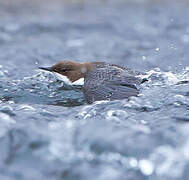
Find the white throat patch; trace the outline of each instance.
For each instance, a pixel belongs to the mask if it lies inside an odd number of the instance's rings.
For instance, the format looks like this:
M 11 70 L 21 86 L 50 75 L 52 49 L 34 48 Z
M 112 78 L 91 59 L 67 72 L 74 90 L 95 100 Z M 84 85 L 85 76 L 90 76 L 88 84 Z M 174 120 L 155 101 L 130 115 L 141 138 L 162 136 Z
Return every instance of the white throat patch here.
M 73 85 L 78 85 L 83 86 L 84 84 L 84 78 L 81 78 L 76 81 L 71 84 Z
M 77 85 L 75 86 L 80 85 L 84 85 L 84 78 L 81 78 L 76 81 L 72 83 L 67 77 L 58 73 L 54 72 L 55 75 L 58 80 L 62 81 L 67 85 Z
M 62 81 L 66 84 L 68 85 L 72 85 L 72 82 L 65 76 L 58 73 L 54 72 L 55 75 L 58 80 Z

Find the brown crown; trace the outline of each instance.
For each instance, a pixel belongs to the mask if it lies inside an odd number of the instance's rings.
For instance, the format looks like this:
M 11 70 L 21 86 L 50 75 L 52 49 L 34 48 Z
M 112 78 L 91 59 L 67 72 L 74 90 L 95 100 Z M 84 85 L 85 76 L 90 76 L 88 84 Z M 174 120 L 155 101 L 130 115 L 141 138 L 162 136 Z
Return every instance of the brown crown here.
M 42 67 L 39 69 L 48 70 L 46 71 L 56 72 L 62 75 L 67 76 L 68 79 L 72 82 L 77 81 L 79 79 L 84 77 L 87 72 L 96 67 L 96 65 L 103 63 L 101 62 L 92 62 L 80 63 L 72 61 L 62 61 L 60 62 L 59 62 L 53 66 L 49 68 L 46 68 Z

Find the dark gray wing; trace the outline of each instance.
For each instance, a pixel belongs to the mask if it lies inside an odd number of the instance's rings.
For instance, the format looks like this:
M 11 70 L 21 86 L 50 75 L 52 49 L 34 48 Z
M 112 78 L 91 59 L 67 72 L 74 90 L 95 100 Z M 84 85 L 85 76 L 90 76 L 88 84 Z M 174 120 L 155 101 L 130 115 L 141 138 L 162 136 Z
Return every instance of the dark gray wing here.
M 138 95 L 139 91 L 136 86 L 141 83 L 141 79 L 138 78 L 133 75 L 133 72 L 131 76 L 130 72 L 124 70 L 116 67 L 108 67 L 96 69 L 87 73 L 85 77 L 84 88 L 84 92 L 85 98 L 88 103 L 92 103 L 95 101 L 104 100 L 108 100 L 125 99 L 131 96 L 135 96 Z

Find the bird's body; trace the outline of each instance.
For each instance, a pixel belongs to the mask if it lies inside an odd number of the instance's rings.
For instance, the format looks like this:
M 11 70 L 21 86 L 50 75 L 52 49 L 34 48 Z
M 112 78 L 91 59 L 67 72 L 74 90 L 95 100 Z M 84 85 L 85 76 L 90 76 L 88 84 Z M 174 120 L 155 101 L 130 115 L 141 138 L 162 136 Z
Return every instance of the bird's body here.
M 144 80 L 138 76 L 141 74 L 128 68 L 123 67 L 118 65 L 101 62 L 94 62 L 80 63 L 69 61 L 62 61 L 49 68 L 45 68 L 41 67 L 41 69 L 57 73 L 63 77 L 63 81 L 68 84 L 77 85 L 82 85 L 82 80 L 84 79 L 83 91 L 85 98 L 88 103 L 92 103 L 95 101 L 104 100 L 108 100 L 125 99 L 131 96 L 137 96 L 139 93 L 138 87 Z

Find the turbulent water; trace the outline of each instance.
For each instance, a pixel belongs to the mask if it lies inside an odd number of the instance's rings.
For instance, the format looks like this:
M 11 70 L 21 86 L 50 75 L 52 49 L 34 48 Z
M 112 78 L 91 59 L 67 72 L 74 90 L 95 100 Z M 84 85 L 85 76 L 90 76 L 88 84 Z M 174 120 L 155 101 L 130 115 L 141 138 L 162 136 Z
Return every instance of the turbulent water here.
M 137 180 L 188 180 L 189 154 L 189 45 L 189 4 L 179 4 L 175 2 L 147 3 L 138 2 L 126 3 L 125 1 L 115 2 L 104 1 L 99 3 L 53 4 L 28 4 L 24 3 L 16 5 L 1 2 L 0 11 L 0 153 L 0 180 L 7 180 L 94 180 Z M 52 65 L 61 59 L 74 59 L 79 61 L 100 60 L 130 67 L 137 70 L 146 72 L 149 80 L 140 87 L 140 93 L 138 97 L 132 97 L 128 100 L 106 101 L 100 101 L 90 105 L 86 104 L 81 88 L 67 87 L 52 74 L 38 70 L 38 65 Z

